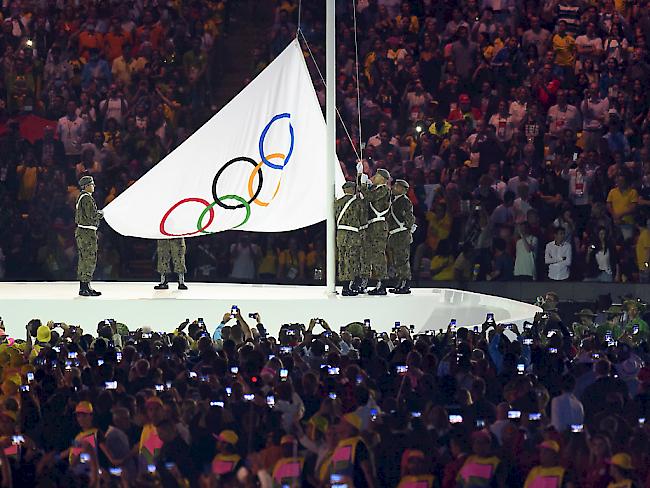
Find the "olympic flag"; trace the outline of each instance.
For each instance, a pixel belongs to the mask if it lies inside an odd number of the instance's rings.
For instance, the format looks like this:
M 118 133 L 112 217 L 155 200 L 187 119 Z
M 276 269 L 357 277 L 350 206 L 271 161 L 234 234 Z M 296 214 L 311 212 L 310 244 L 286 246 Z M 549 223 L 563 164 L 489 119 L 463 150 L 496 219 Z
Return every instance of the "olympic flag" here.
M 298 40 L 294 40 L 269 66 L 203 126 L 104 209 L 104 218 L 110 226 L 122 235 L 155 239 L 199 236 L 233 229 L 264 232 L 277 232 L 298 229 L 325 220 L 333 202 L 324 184 L 328 164 L 336 164 L 336 189 L 338 193 L 344 179 L 338 161 L 326 161 L 326 125 Z

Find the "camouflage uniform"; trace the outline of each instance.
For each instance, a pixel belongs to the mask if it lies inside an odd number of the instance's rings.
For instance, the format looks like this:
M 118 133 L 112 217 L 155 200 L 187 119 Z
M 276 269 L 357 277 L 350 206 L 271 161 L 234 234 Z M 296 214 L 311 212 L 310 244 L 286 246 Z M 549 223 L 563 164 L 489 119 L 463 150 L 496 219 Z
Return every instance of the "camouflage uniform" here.
M 397 280 L 411 280 L 410 257 L 410 247 L 412 240 L 411 229 L 415 222 L 412 203 L 406 195 L 398 195 L 394 197 L 391 205 L 391 209 L 387 217 L 388 228 L 389 232 L 387 247 L 387 252 L 390 265 L 395 269 Z
M 181 274 L 187 273 L 185 261 L 186 247 L 184 238 L 180 238 L 168 239 L 161 239 L 157 241 L 157 271 L 162 275 L 171 274 L 170 259 L 173 265 L 173 272 Z
M 363 202 L 357 195 L 346 194 L 340 198 L 335 203 L 335 210 L 337 226 L 337 233 L 336 237 L 338 264 L 338 278 L 342 281 L 351 281 L 359 276 L 361 263 L 361 238 L 359 230 L 365 209 Z
M 75 232 L 75 236 L 78 252 L 78 260 L 77 277 L 80 282 L 87 283 L 91 281 L 96 267 L 98 245 L 97 242 L 97 229 L 102 216 L 91 193 L 82 190 L 76 202 L 75 222 L 77 225 Z
M 368 227 L 364 241 L 365 254 L 364 264 L 368 269 L 370 278 L 380 280 L 384 280 L 387 276 L 386 248 L 388 233 L 386 218 L 390 205 L 390 191 L 386 185 L 376 185 L 369 189 L 367 186 L 362 186 L 362 193 L 367 202 L 369 208 L 368 221 Z

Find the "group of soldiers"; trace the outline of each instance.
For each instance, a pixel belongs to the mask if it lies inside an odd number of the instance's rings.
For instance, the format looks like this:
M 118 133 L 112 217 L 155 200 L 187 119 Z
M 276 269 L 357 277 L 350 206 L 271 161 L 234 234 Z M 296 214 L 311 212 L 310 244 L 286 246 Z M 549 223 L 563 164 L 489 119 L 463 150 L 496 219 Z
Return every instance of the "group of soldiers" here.
M 387 187 L 391 177 L 387 170 L 379 169 L 371 179 L 362 172 L 362 167 L 358 167 L 357 181 L 348 181 L 343 185 L 344 195 L 335 202 L 337 235 L 338 277 L 343 284 L 342 296 L 354 296 L 365 293 L 369 280 L 377 280 L 374 289 L 366 291 L 370 295 L 387 295 L 385 283 L 388 278 L 388 265 L 394 269 L 398 284 L 388 291 L 397 294 L 410 294 L 410 247 L 416 226 L 412 203 L 407 196 L 409 183 L 401 178 L 394 181 L 392 188 Z M 75 233 L 78 252 L 78 267 L 77 274 L 80 284 L 79 295 L 89 297 L 102 295 L 90 286 L 97 260 L 97 230 L 104 211 L 99 210 L 92 195 L 96 187 L 92 176 L 83 176 L 79 182 L 81 191 L 76 203 L 75 223 L 77 227 Z M 157 240 L 157 269 L 160 274 L 160 283 L 153 288 L 157 290 L 169 289 L 168 279 L 172 271 L 178 275 L 178 290 L 187 290 L 184 277 L 186 272 L 185 256 L 186 248 L 184 238 Z
M 337 237 L 338 279 L 343 282 L 342 296 L 355 296 L 365 293 L 369 280 L 376 280 L 375 288 L 366 292 L 370 295 L 387 295 L 385 282 L 388 278 L 388 266 L 394 268 L 398 284 L 388 291 L 397 294 L 409 294 L 411 277 L 410 260 L 410 248 L 416 227 L 412 204 L 407 195 L 409 183 L 402 179 L 396 179 L 389 189 L 390 173 L 385 169 L 378 169 L 372 179 L 363 173 L 363 168 L 360 163 L 357 167 L 357 181 L 348 181 L 343 184 L 344 195 L 335 202 Z
M 77 277 L 80 283 L 79 295 L 87 297 L 101 296 L 101 292 L 94 290 L 90 285 L 96 266 L 98 245 L 97 232 L 100 221 L 103 217 L 103 211 L 98 209 L 95 201 L 92 195 L 95 189 L 94 179 L 90 176 L 84 176 L 78 181 L 81 191 L 76 203 L 75 222 L 77 227 L 75 233 L 78 255 Z M 168 279 L 172 271 L 178 275 L 178 290 L 187 290 L 184 277 L 186 272 L 185 256 L 186 252 L 185 239 L 181 238 L 163 239 L 157 241 L 157 269 L 160 274 L 161 282 L 153 288 L 157 290 L 164 290 L 169 288 Z

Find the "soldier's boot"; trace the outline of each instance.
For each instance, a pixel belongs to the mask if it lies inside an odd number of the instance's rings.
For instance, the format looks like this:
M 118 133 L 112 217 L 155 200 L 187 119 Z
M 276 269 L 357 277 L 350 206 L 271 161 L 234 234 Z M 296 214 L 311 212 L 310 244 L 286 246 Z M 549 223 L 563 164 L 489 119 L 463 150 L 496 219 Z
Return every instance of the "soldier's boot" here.
M 410 294 L 411 292 L 410 286 L 408 280 L 403 280 L 403 283 L 401 287 L 397 289 L 394 293 L 399 294 Z
M 90 296 L 101 296 L 102 293 L 93 289 L 90 285 L 90 283 L 86 283 L 87 287 L 90 293 Z
M 376 287 L 372 290 L 368 291 L 368 295 L 375 296 L 383 296 L 387 295 L 387 292 L 382 280 L 378 280 Z
M 169 288 L 168 284 L 168 280 L 166 274 L 161 274 L 161 280 L 159 284 L 154 287 L 155 290 L 165 290 Z
M 80 282 L 79 295 L 87 297 L 92 296 L 87 282 Z
M 391 293 L 398 293 L 398 289 L 399 291 L 405 284 L 405 280 L 402 280 L 398 281 L 396 286 L 394 288 L 390 288 L 388 291 Z
M 358 295 L 359 294 L 365 294 L 367 291 L 368 279 L 366 278 L 358 278 L 355 280 L 357 283 L 354 288 Z
M 346 282 L 343 287 L 342 294 L 342 296 L 357 296 L 358 292 L 352 287 L 353 282 Z
M 184 274 L 185 273 L 178 273 L 178 289 L 181 290 L 186 290 L 189 288 L 185 285 Z

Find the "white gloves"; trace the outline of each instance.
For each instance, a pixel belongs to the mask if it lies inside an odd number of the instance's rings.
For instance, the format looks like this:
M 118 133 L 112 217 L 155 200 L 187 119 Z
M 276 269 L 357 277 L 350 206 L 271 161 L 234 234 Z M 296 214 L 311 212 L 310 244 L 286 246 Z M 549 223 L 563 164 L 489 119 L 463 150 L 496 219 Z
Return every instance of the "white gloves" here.
M 361 161 L 358 161 L 356 166 L 357 174 L 362 174 L 364 169 L 363 164 Z
M 361 184 L 367 185 L 369 180 L 368 176 L 364 173 L 362 173 L 361 176 Z
M 411 234 L 414 234 L 416 231 L 418 226 L 416 225 L 418 224 L 414 224 L 412 225 L 410 230 Z
M 100 218 L 103 218 L 104 216 L 104 211 L 102 210 L 98 210 L 98 216 L 99 214 Z

